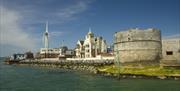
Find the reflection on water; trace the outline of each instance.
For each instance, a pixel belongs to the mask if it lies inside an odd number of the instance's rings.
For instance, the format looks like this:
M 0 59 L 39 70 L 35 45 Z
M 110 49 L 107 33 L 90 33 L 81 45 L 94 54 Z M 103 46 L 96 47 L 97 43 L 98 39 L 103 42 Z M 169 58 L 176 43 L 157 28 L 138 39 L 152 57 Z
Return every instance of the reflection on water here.
M 180 91 L 180 81 L 168 80 L 164 80 L 144 79 L 121 79 L 120 81 L 116 79 L 112 79 L 100 76 L 89 74 L 87 73 L 62 69 L 53 68 L 35 67 L 8 65 L 4 65 L 1 61 L 0 63 L 0 91 Z

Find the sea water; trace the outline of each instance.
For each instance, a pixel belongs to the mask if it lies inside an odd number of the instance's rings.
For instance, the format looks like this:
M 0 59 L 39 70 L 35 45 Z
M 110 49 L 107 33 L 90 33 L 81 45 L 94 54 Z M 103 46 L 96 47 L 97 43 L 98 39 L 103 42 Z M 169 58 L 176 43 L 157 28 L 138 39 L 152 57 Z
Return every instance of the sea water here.
M 78 71 L 63 69 L 56 68 L 38 67 L 30 66 L 10 65 L 5 65 L 3 62 L 4 58 L 0 58 L 0 91 L 180 91 L 180 81 L 170 80 L 147 79 L 120 79 L 120 80 L 113 78 L 109 78 L 98 75 L 94 75 L 86 72 L 82 72 Z

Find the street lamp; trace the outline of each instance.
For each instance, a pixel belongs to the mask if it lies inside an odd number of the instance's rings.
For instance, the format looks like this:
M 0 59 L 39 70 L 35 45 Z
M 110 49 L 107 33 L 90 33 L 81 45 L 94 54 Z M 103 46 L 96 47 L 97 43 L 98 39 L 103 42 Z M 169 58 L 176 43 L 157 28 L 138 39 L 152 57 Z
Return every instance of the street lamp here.
M 116 49 L 115 53 L 116 51 L 115 58 L 115 64 L 118 69 L 118 79 L 120 79 L 120 72 L 121 74 L 120 70 L 121 66 L 119 55 L 119 50 Z

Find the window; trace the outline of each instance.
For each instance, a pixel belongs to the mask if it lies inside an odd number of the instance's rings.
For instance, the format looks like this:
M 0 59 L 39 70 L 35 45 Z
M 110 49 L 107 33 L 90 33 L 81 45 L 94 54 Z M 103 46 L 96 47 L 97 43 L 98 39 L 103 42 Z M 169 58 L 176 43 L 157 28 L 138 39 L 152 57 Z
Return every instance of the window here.
M 86 47 L 89 47 L 89 45 L 86 45 Z
M 128 38 L 128 41 L 130 41 L 130 38 Z
M 173 55 L 173 52 L 171 51 L 166 51 L 166 55 Z

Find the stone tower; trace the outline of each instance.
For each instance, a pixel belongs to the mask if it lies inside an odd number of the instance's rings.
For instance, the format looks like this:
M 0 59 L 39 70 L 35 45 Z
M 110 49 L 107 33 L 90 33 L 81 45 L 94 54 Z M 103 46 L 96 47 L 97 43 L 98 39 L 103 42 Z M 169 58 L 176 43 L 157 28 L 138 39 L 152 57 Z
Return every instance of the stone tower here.
M 142 64 L 148 65 L 156 63 L 158 64 L 162 54 L 161 51 L 161 35 L 160 31 L 156 29 L 151 28 L 149 29 L 144 30 L 136 29 L 129 29 L 128 31 L 124 31 L 115 33 L 114 38 L 114 51 L 117 58 L 118 56 L 118 62 L 119 60 L 121 64 L 133 64 L 137 65 Z

